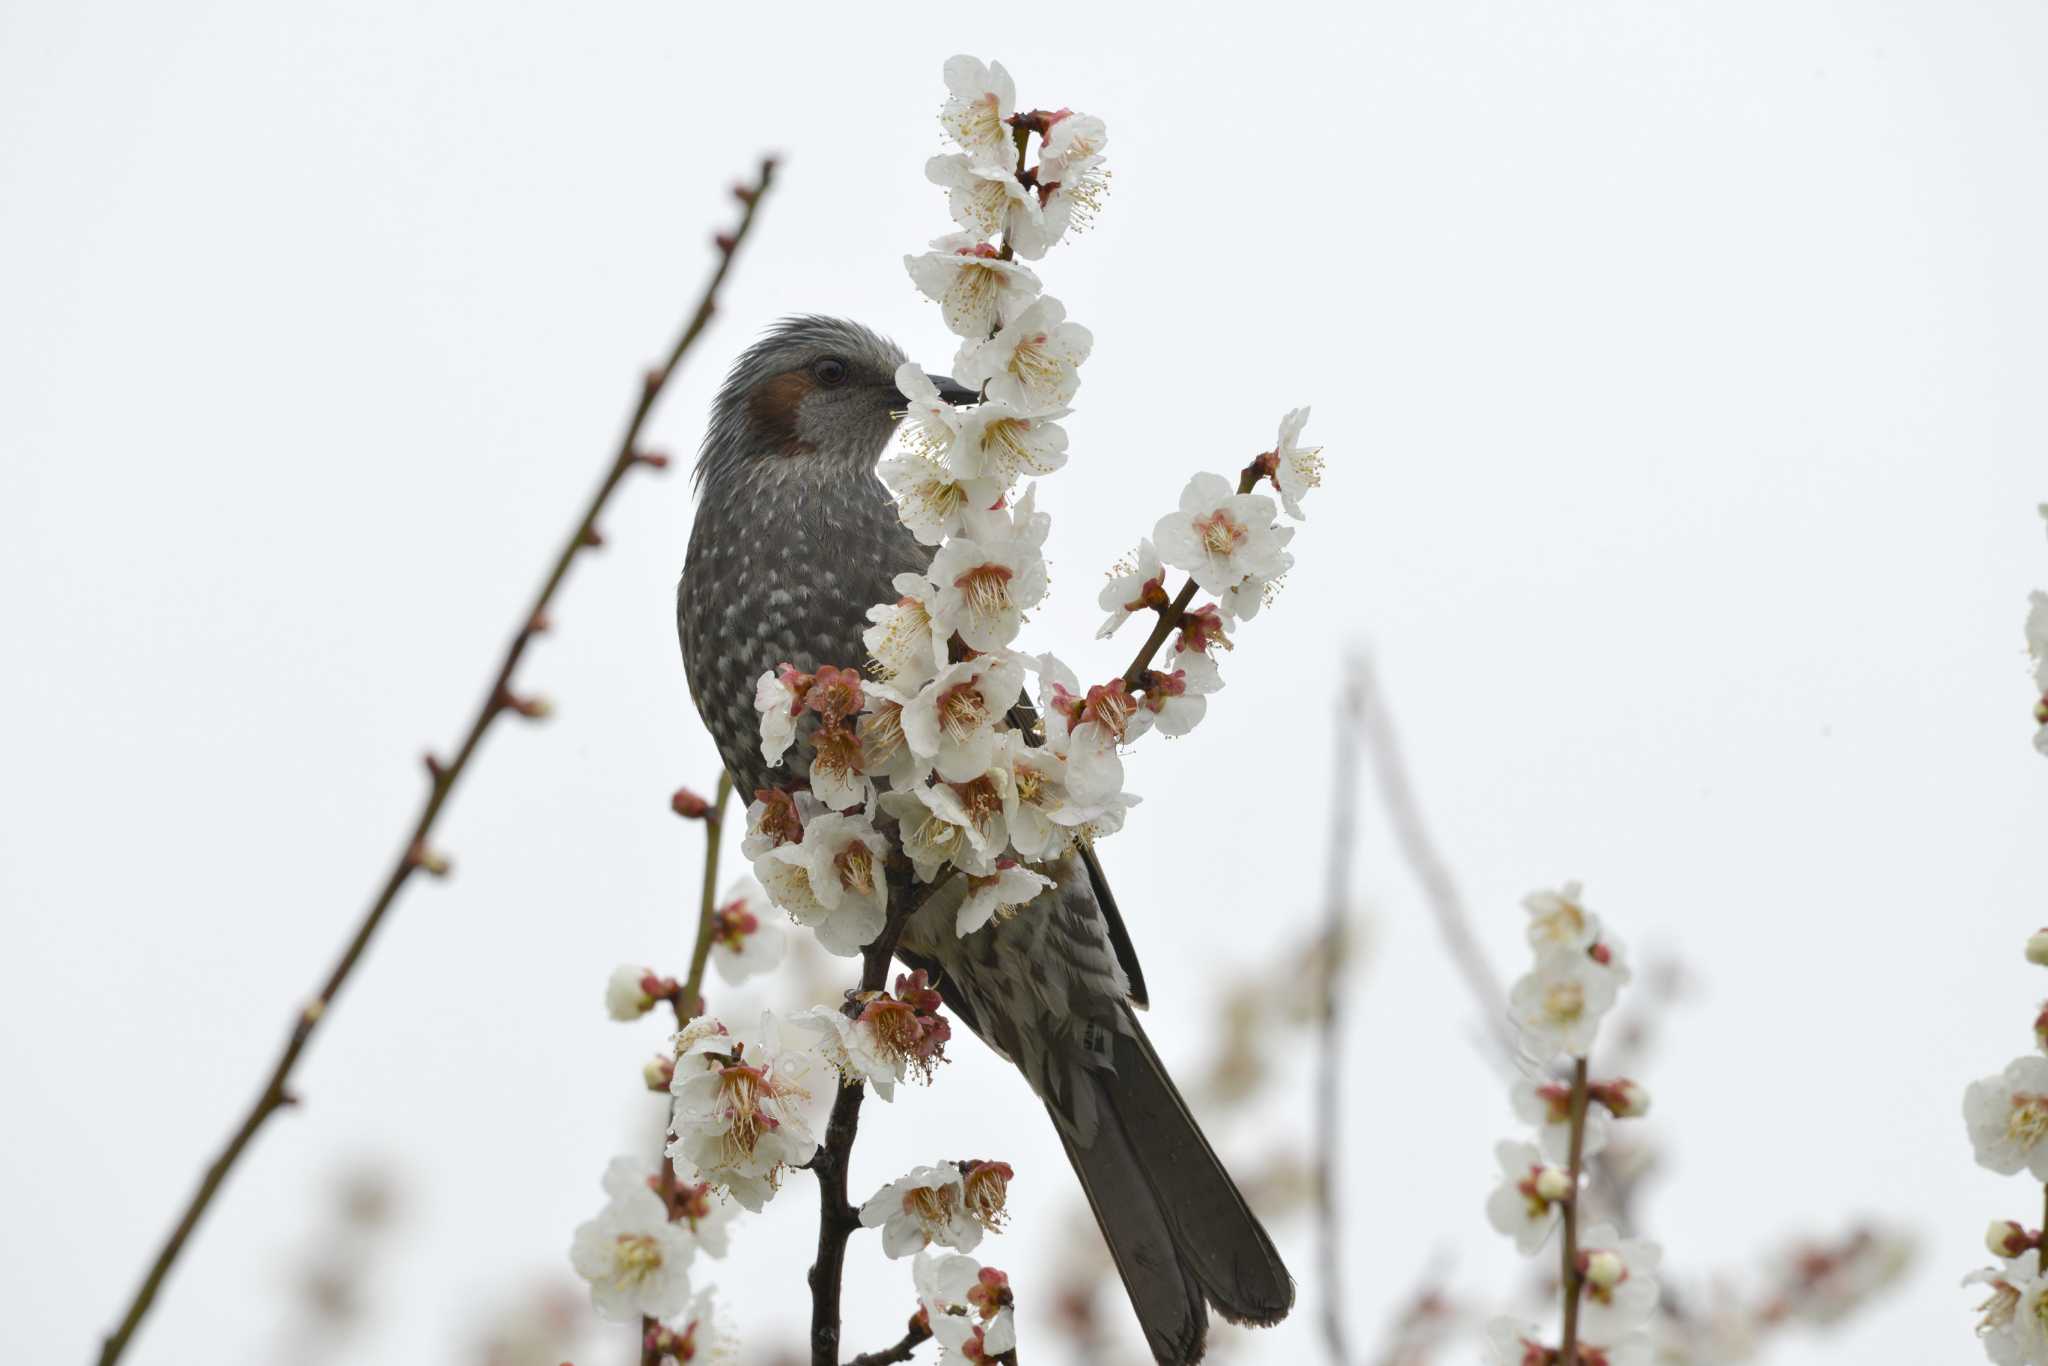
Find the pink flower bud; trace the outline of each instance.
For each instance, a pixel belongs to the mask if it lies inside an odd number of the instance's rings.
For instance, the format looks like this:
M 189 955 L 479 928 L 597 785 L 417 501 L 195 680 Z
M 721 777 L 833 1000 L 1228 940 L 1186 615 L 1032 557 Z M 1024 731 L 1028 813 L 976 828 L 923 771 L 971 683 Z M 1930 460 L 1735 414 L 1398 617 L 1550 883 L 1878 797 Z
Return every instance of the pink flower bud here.
M 679 787 L 672 796 L 671 805 L 675 814 L 685 819 L 704 819 L 711 809 L 708 801 L 688 787 Z
M 2041 1234 L 2027 1232 L 2018 1222 L 1993 1220 L 1986 1230 L 1985 1244 L 1993 1255 L 2008 1258 L 2017 1257 L 2040 1246 Z

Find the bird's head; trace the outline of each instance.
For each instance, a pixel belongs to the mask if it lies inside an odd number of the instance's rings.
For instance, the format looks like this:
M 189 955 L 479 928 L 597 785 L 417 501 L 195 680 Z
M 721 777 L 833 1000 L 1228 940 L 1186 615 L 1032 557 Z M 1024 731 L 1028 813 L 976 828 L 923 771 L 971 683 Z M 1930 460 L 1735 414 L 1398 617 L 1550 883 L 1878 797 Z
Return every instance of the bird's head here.
M 798 461 L 867 470 L 878 460 L 909 402 L 897 387 L 895 373 L 907 358 L 898 346 L 869 329 L 847 320 L 801 315 L 782 320 L 737 358 L 718 396 L 698 464 L 698 480 L 740 473 L 752 465 Z M 954 403 L 974 401 L 977 395 L 937 375 L 933 379 L 943 397 Z

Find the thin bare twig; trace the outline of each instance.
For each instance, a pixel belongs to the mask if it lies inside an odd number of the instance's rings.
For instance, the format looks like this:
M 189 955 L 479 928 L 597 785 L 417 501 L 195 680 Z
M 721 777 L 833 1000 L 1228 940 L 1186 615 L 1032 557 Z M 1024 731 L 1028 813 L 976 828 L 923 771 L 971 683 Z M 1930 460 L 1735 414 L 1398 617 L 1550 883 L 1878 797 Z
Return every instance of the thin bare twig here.
M 492 724 L 508 710 L 537 717 L 543 708 L 513 693 L 513 675 L 533 637 L 548 628 L 547 610 L 580 550 L 599 544 L 596 522 L 626 474 L 638 465 L 662 465 L 666 458 L 642 453 L 637 446 L 645 422 L 673 372 L 714 315 L 717 295 L 774 175 L 773 159 L 762 161 L 757 181 L 736 191 L 744 206 L 737 228 L 717 237 L 718 259 L 692 316 L 662 363 L 645 375 L 637 401 L 605 473 L 510 642 L 495 675 L 452 760 L 427 757 L 430 786 L 407 839 L 350 940 L 314 998 L 304 1006 L 264 1086 L 191 1197 L 130 1302 L 118 1327 L 104 1339 L 98 1366 L 110 1366 L 120 1358 L 155 1299 L 167 1275 L 221 1187 L 259 1129 L 277 1111 L 295 1101 L 287 1086 L 301 1054 L 401 892 L 416 870 L 444 876 L 448 862 L 430 848 L 430 836 L 447 801 Z
M 1315 1186 L 1320 1276 L 1323 1284 L 1321 1324 L 1325 1348 L 1334 1366 L 1347 1366 L 1353 1359 L 1344 1316 L 1349 1302 L 1343 1291 L 1341 1229 L 1336 1178 L 1340 1151 L 1341 1106 L 1339 1093 L 1342 1025 L 1339 985 L 1349 943 L 1349 896 L 1355 840 L 1359 764 L 1358 741 L 1362 686 L 1355 684 L 1339 696 L 1332 749 L 1334 767 L 1324 894 L 1319 1021 L 1319 1080 L 1315 1088 L 1317 1147 Z M 1354 679 L 1363 672 L 1353 668 Z
M 697 931 L 687 976 L 681 990 L 681 1010 L 701 1010 L 701 987 L 713 940 L 711 929 L 716 910 L 716 890 L 724 810 L 734 788 L 730 772 L 721 771 L 714 799 L 703 817 L 707 825 L 704 869 Z
M 714 798 L 699 818 L 705 823 L 705 847 L 700 898 L 688 978 L 670 1002 L 678 1030 L 684 1028 L 695 1013 L 702 1011 L 701 983 L 713 941 L 717 906 L 716 895 L 724 809 L 733 789 L 730 774 L 722 770 Z M 657 1320 L 648 1315 L 641 1319 L 641 1366 L 659 1366 L 665 1354 Z M 677 1186 L 675 1168 L 664 1153 L 658 1160 L 658 1194 L 669 1204 Z
M 1365 745 L 1400 851 L 1420 884 L 1449 955 L 1479 1007 L 1489 1033 L 1504 1060 L 1517 1057 L 1517 1046 L 1508 1025 L 1505 994 L 1471 926 L 1471 918 L 1448 866 L 1436 848 L 1423 821 L 1401 751 L 1392 717 L 1370 656 L 1359 659 L 1356 675 Z

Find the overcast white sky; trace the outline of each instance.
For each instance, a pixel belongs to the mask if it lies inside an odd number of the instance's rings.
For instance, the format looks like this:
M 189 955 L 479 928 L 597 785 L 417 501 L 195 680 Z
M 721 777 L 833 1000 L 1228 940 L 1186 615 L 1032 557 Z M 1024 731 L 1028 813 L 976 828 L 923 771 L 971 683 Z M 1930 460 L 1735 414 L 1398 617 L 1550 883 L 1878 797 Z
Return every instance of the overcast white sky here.
M 1378 651 L 1434 825 L 1504 966 L 1518 962 L 1522 892 L 1570 877 L 1636 946 L 1680 953 L 1702 984 L 1648 1075 L 1671 1165 L 1644 1212 L 1676 1268 L 1740 1270 L 1783 1235 L 1879 1214 L 1923 1236 L 1921 1270 L 1885 1309 L 1778 1358 L 1823 1364 L 1969 1360 L 1968 1271 L 1987 1217 L 2028 1217 L 2039 1193 L 1971 1166 L 1960 1090 L 2023 1048 L 2043 980 L 2017 954 L 2043 912 L 2048 768 L 2031 750 L 2020 615 L 2048 568 L 2042 532 L 2048 15 L 2032 4 L 1388 4 L 1173 11 L 683 5 L 0 3 L 0 488 L 7 780 L 0 788 L 0 1071 L 8 1095 L 0 1311 L 15 1360 L 84 1361 L 363 902 L 419 794 L 418 751 L 446 745 L 702 274 L 730 180 L 771 147 L 787 168 L 715 327 L 655 420 L 659 442 L 687 454 L 723 364 L 768 319 L 796 309 L 859 316 L 939 366 L 951 347 L 898 263 L 948 224 L 922 174 L 946 54 L 1004 59 L 1028 103 L 1098 111 L 1109 123 L 1116 189 L 1097 229 L 1044 263 L 1048 285 L 1096 335 L 1068 471 L 1048 483 L 1055 598 L 1026 639 L 1096 665 L 1094 582 L 1200 468 L 1233 469 L 1304 401 L 1332 460 L 1285 595 L 1244 634 L 1204 730 L 1133 760 L 1146 806 L 1104 854 L 1146 959 L 1162 1053 L 1197 1058 L 1231 965 L 1307 932 L 1316 899 L 1332 668 L 1351 641 Z M 597 1207 L 600 1169 L 646 1122 L 633 1071 L 658 1038 L 602 1019 L 601 981 L 617 960 L 679 961 L 695 856 L 663 799 L 715 770 L 682 688 L 669 603 L 691 516 L 686 478 L 629 487 L 523 674 L 560 717 L 494 735 L 445 826 L 458 877 L 412 890 L 303 1068 L 304 1109 L 276 1120 L 204 1228 L 131 1358 L 137 1364 L 271 1361 L 331 1173 L 368 1155 L 392 1163 L 408 1199 L 349 1363 L 462 1361 L 481 1319 L 562 1270 L 570 1228 Z M 1350 1302 L 1367 1337 L 1435 1248 L 1458 1248 L 1455 1291 L 1482 1302 L 1515 1287 L 1518 1267 L 1481 1212 L 1506 1103 L 1467 1041 L 1476 1022 L 1370 806 L 1358 887 L 1374 921 L 1348 1042 Z M 911 1153 L 1001 1152 L 1020 1167 L 1017 1228 L 1001 1240 L 1033 1343 L 1072 1181 L 1028 1092 L 967 1041 L 943 1088 L 899 1103 L 864 1143 L 855 1185 L 880 1183 Z M 814 1194 L 801 1176 L 775 1217 L 742 1233 L 729 1295 L 757 1344 L 795 1335 Z M 908 1278 L 863 1242 L 851 1260 L 849 1348 L 894 1338 Z M 1316 1297 L 1303 1228 L 1287 1225 L 1305 1309 L 1248 1354 L 1262 1363 L 1308 1359 Z M 1292 1090 L 1225 1142 L 1298 1141 L 1309 1097 Z

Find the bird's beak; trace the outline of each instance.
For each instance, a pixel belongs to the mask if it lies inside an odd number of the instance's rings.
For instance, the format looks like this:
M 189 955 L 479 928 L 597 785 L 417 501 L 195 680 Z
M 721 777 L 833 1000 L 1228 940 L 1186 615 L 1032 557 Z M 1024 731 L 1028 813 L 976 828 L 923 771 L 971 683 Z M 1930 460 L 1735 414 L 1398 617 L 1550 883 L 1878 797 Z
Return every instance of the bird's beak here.
M 957 406 L 979 403 L 982 398 L 978 391 L 965 387 L 950 377 L 941 375 L 929 376 L 940 397 L 950 404 Z

